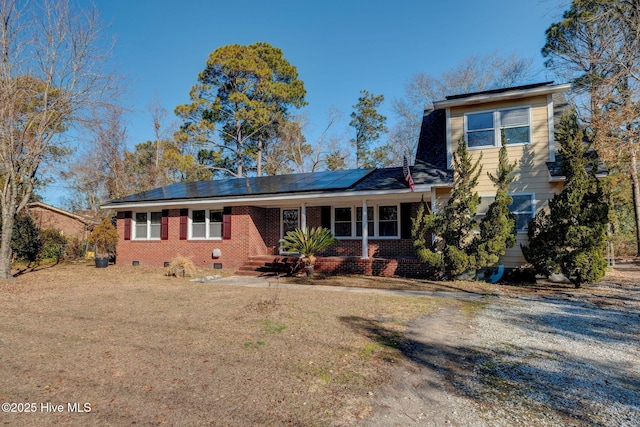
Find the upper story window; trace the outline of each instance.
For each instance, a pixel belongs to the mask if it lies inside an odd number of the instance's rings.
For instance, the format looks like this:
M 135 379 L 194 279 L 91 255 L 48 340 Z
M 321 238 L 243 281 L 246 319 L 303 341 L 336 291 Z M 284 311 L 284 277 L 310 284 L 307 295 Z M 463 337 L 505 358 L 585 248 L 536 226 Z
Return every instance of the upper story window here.
M 472 113 L 465 114 L 465 139 L 469 148 L 498 147 L 502 144 L 526 144 L 530 142 L 530 107 L 515 108 Z
M 190 237 L 193 239 L 222 239 L 223 235 L 223 210 L 193 210 L 191 213 L 191 232 Z

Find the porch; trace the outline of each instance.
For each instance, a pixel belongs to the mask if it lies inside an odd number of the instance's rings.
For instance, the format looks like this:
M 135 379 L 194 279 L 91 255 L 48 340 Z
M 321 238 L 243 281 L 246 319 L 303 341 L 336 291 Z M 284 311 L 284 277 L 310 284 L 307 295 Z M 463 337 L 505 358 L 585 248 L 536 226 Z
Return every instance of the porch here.
M 326 275 L 346 275 L 353 274 L 358 275 L 416 277 L 427 277 L 429 272 L 426 265 L 411 257 L 393 258 L 373 258 L 365 259 L 355 256 L 326 256 L 317 258 L 315 266 L 315 273 Z M 250 257 L 236 272 L 237 275 L 246 276 L 268 276 L 289 275 L 296 271 L 296 267 L 299 261 L 297 256 L 262 255 Z

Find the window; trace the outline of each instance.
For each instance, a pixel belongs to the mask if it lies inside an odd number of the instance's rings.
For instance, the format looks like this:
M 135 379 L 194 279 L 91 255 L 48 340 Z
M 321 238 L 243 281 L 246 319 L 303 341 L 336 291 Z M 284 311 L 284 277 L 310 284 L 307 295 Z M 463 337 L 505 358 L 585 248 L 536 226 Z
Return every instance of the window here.
M 525 108 L 519 108 L 499 111 L 500 124 L 500 128 L 504 133 L 504 144 L 525 144 L 530 142 L 529 111 L 529 107 Z
M 379 206 L 367 206 L 367 223 L 368 237 L 373 238 L 395 238 L 399 237 L 399 205 Z M 351 237 L 362 237 L 363 215 L 363 209 L 361 205 L 354 207 L 341 207 L 333 209 L 333 232 L 336 237 L 350 238 Z
M 519 231 L 527 231 L 529 223 L 533 218 L 535 212 L 534 195 L 530 194 L 515 194 L 511 196 L 513 200 L 512 204 L 509 206 L 509 210 L 514 214 L 516 221 L 516 229 Z
M 193 210 L 191 213 L 191 239 L 222 239 L 223 233 L 223 210 Z
M 338 237 L 348 237 L 352 236 L 352 228 L 351 207 L 345 208 L 335 208 L 334 213 L 334 235 Z
M 511 194 L 513 201 L 509 208 L 510 212 L 514 215 L 516 222 L 516 230 L 519 232 L 525 232 L 528 228 L 528 224 L 534 216 L 535 211 L 534 194 Z M 486 214 L 490 205 L 495 200 L 495 196 L 482 196 L 481 201 L 478 207 L 476 218 L 477 221 L 481 221 Z
M 379 228 L 379 236 L 384 237 L 398 237 L 398 206 L 379 206 L 378 226 Z
M 367 222 L 368 236 L 372 236 L 375 234 L 374 207 L 367 207 Z M 361 237 L 362 235 L 362 229 L 363 211 L 362 207 L 356 207 L 356 236 Z
M 465 115 L 465 135 L 468 148 L 494 147 L 498 147 L 502 144 L 526 144 L 530 142 L 530 107 L 515 108 L 475 113 L 469 113 Z
M 148 223 L 148 215 L 145 211 L 144 213 L 135 213 L 135 239 L 146 239 L 148 235 L 147 233 Z
M 467 116 L 467 141 L 468 147 L 472 147 L 495 146 L 494 113 L 490 112 L 485 113 L 469 114 Z
M 137 212 L 135 215 L 135 234 L 134 239 L 160 239 L 161 235 L 161 230 L 162 212 Z

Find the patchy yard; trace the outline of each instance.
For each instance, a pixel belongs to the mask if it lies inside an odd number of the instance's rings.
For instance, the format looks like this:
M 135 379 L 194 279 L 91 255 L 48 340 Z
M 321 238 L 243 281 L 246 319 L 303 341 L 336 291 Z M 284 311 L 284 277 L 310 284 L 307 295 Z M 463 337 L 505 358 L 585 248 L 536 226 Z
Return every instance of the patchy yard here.
M 1 425 L 267 425 L 318 426 L 359 424 L 364 426 L 445 425 L 637 425 L 640 420 L 640 291 L 634 269 L 613 273 L 598 286 L 577 290 L 569 286 L 546 283 L 531 287 L 485 285 L 467 282 L 433 283 L 398 279 L 348 278 L 321 279 L 311 283 L 432 291 L 478 292 L 485 295 L 479 302 L 448 298 L 408 297 L 292 289 L 272 281 L 271 286 L 260 288 L 201 283 L 163 276 L 161 269 L 118 266 L 100 269 L 79 264 L 42 269 L 0 284 L 0 402 L 13 402 L 16 412 L 35 409 L 34 413 L 1 413 Z
M 312 292 L 275 287 L 260 289 L 190 282 L 186 279 L 164 277 L 160 269 L 111 266 L 105 269 L 69 264 L 22 275 L 0 286 L 0 401 L 17 403 L 13 409 L 25 412 L 25 404 L 35 403 L 35 413 L 1 413 L 0 424 L 17 425 L 285 425 L 318 426 L 355 419 L 367 406 L 367 395 L 388 379 L 391 367 L 403 358 L 394 342 L 399 341 L 407 321 L 450 302 L 426 298 L 390 297 Z M 381 342 L 354 329 L 346 319 L 357 319 L 374 324 L 383 322 L 393 333 Z M 89 404 L 90 413 L 69 413 L 67 404 Z M 63 411 L 50 412 L 60 405 Z

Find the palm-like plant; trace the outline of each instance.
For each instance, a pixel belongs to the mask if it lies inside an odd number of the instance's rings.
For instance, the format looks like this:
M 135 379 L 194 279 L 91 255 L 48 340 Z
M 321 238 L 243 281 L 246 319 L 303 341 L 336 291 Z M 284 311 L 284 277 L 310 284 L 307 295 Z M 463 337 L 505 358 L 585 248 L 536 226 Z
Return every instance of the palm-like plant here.
M 327 248 L 336 241 L 330 230 L 322 227 L 310 228 L 305 227 L 304 229 L 298 228 L 289 232 L 280 240 L 284 250 L 292 252 L 299 252 L 301 255 L 301 260 L 309 269 L 307 270 L 308 274 L 312 274 L 314 265 L 316 260 L 315 254 Z

